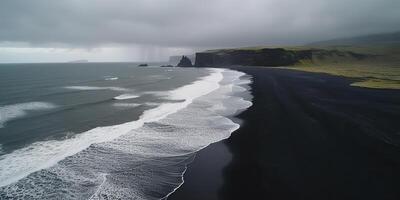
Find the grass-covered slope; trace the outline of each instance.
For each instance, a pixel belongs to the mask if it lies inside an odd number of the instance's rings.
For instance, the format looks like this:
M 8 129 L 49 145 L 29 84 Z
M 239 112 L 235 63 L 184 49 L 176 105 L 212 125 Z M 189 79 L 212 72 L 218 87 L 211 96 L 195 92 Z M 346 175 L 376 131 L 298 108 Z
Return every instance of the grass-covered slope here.
M 334 40 L 324 43 L 322 42 L 308 45 L 283 47 L 269 46 L 250 47 L 231 49 L 220 49 L 207 51 L 213 53 L 234 51 L 236 50 L 259 51 L 266 48 L 281 48 L 290 51 L 312 51 L 312 57 L 299 60 L 293 65 L 282 68 L 319 73 L 325 73 L 350 78 L 354 80 L 353 86 L 370 88 L 391 89 L 400 89 L 400 36 L 396 41 L 394 35 L 387 36 L 386 34 L 384 40 L 375 35 L 370 37 L 363 37 L 357 38 L 352 43 L 352 39 L 337 40 L 335 45 Z M 361 41 L 371 41 L 372 44 L 364 43 Z
M 334 50 L 340 52 L 351 52 L 353 53 L 367 56 L 359 58 L 349 55 L 340 56 L 336 55 L 315 56 L 310 60 L 303 60 L 292 67 L 287 67 L 291 69 L 300 70 L 311 72 L 324 73 L 346 77 L 354 79 L 353 87 L 354 86 L 370 88 L 393 89 L 400 89 L 400 37 L 396 39 L 394 34 L 392 35 L 383 35 L 386 37 L 381 39 L 376 35 L 369 37 L 358 37 L 353 41 L 350 39 L 343 40 L 335 45 L 322 45 L 325 43 L 321 43 L 305 46 L 302 48 L 315 48 L 329 50 Z M 371 41 L 371 44 L 360 42 L 362 41 Z M 334 41 L 330 41 L 326 43 L 333 44 Z M 391 43 L 387 41 L 394 41 Z

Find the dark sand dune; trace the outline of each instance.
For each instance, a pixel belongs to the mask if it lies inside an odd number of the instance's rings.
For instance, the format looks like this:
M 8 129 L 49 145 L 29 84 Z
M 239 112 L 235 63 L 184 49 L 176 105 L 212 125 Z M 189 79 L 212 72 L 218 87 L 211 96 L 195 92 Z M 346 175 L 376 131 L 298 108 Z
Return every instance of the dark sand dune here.
M 379 90 L 351 87 L 349 80 L 340 77 L 279 69 L 256 67 L 238 67 L 237 69 L 253 76 L 252 92 L 254 96 L 253 106 L 239 116 L 245 123 L 226 141 L 212 145 L 199 153 L 198 157 L 189 168 L 185 176 L 185 184 L 168 199 L 240 199 L 400 199 L 400 90 Z M 215 153 L 225 145 L 229 148 L 230 153 Z M 223 184 L 212 184 L 218 179 L 214 176 L 221 176 Z M 225 159 L 224 164 L 213 164 L 218 160 Z

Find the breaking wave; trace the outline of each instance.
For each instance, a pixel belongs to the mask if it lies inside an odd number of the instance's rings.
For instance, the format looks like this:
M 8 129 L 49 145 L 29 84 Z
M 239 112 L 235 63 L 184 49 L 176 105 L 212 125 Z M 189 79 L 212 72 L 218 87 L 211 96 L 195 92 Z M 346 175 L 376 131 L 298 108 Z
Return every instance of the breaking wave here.
M 119 78 L 118 77 L 106 76 L 104 80 L 109 81 L 118 80 Z
M 113 106 L 120 107 L 128 107 L 132 108 L 136 107 L 141 106 L 141 104 L 133 103 L 114 103 Z
M 177 189 L 183 182 L 182 177 L 186 169 L 187 164 L 191 162 L 196 152 L 212 143 L 228 138 L 233 131 L 239 128 L 239 124 L 234 123 L 229 117 L 250 106 L 251 102 L 240 95 L 248 92 L 243 85 L 249 83 L 242 80 L 244 74 L 236 71 L 220 69 L 211 69 L 211 74 L 196 81 L 191 84 L 169 91 L 168 99 L 180 101 L 159 104 L 154 108 L 145 111 L 138 120 L 118 125 L 96 128 L 61 141 L 44 141 L 34 143 L 27 147 L 13 152 L 0 157 L 0 198 L 63 199 L 159 199 L 164 198 Z
M 129 94 L 123 94 L 118 96 L 117 96 L 112 99 L 117 100 L 123 100 L 132 99 L 140 97 L 139 95 Z
M 10 105 L 0 106 L 0 128 L 4 127 L 5 123 L 14 119 L 20 118 L 25 116 L 27 115 L 29 111 L 34 111 L 47 110 L 52 109 L 56 107 L 56 105 L 50 103 L 44 102 L 28 102 L 26 103 L 22 103 Z
M 68 86 L 64 87 L 65 89 L 78 90 L 104 90 L 121 91 L 128 91 L 130 90 L 126 88 L 116 87 L 104 87 L 88 86 Z

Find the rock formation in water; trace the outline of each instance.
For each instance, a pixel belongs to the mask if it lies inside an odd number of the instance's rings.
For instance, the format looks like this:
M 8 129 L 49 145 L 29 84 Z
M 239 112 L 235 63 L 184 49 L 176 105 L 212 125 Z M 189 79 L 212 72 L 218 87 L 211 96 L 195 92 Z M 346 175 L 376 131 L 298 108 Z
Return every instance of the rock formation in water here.
M 193 67 L 193 65 L 191 61 L 188 57 L 184 56 L 183 55 L 180 61 L 177 66 L 178 67 Z
M 169 63 L 172 65 L 176 66 L 178 64 L 182 57 L 182 55 L 180 56 L 170 56 L 169 59 Z M 195 60 L 195 54 L 190 54 L 192 55 L 183 55 L 188 58 L 192 61 L 193 64 Z

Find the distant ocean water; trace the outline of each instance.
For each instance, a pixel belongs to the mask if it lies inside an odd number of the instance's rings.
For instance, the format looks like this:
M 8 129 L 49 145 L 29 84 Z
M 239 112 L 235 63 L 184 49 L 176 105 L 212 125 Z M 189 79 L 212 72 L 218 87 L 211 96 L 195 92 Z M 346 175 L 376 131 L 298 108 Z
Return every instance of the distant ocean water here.
M 212 143 L 229 137 L 240 125 L 227 118 L 251 106 L 251 96 L 247 88 L 251 78 L 240 72 L 224 69 L 139 67 L 134 63 L 70 63 L 66 64 L 0 64 L 0 199 L 130 199 L 160 199 L 167 196 L 183 183 L 182 176 L 197 151 Z

